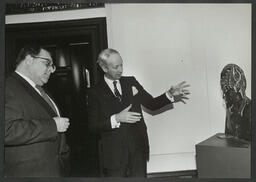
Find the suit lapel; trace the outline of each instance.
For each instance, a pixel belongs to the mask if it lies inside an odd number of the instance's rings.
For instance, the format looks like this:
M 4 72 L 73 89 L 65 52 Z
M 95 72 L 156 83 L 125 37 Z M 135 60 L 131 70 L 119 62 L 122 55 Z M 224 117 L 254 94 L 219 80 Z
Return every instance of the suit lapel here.
M 29 94 L 32 97 L 52 116 L 56 116 L 56 114 L 53 110 L 49 105 L 35 89 L 25 80 L 19 75 L 18 74 L 14 72 L 12 75 L 16 80 L 18 80 Z
M 59 106 L 52 95 L 49 93 L 47 89 L 44 89 L 47 94 L 54 103 L 56 106 L 61 117 L 62 113 L 60 109 L 59 110 L 60 107 Z
M 120 103 L 113 93 L 103 78 L 99 84 L 98 91 L 103 97 L 102 99 L 107 103 L 110 104 L 110 107 L 116 107 L 120 109 L 120 108 L 127 107 L 131 101 L 132 97 L 132 92 L 130 86 L 130 85 L 126 79 L 124 78 L 126 77 L 121 77 L 119 81 L 120 81 L 120 83 L 122 91 L 122 100 Z
M 123 101 L 119 102 L 119 101 L 115 96 L 113 92 L 111 90 L 107 84 L 104 79 L 100 82 L 99 89 L 100 95 L 102 95 L 104 100 L 113 106 L 115 105 L 116 106 L 121 104 L 122 102 Z M 122 97 L 123 99 L 123 94 Z M 123 93 L 123 90 L 122 91 Z
M 131 95 L 130 90 L 131 92 L 131 89 L 128 83 L 127 84 L 127 80 L 125 80 L 122 76 L 119 81 L 120 81 L 120 83 L 122 91 L 122 98 L 125 99 L 129 98 Z
M 102 94 L 106 97 L 110 97 L 115 98 L 115 96 L 105 81 L 104 79 L 102 82 L 101 88 L 102 86 Z

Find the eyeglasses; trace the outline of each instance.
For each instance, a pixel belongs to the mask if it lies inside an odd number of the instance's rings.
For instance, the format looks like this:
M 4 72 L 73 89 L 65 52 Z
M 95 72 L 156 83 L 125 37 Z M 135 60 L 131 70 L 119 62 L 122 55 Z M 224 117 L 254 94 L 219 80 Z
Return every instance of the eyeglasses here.
M 52 68 L 54 72 L 56 70 L 56 66 L 52 64 L 52 63 L 51 59 L 45 58 L 43 57 L 33 56 L 31 57 L 36 58 L 45 60 L 47 60 L 43 62 L 44 64 L 47 68 L 48 69 Z

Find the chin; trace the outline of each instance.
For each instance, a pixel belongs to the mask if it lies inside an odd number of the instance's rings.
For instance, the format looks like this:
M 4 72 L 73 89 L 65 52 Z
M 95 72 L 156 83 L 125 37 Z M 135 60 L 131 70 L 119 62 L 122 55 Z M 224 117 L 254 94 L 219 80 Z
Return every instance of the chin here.
M 38 83 L 35 85 L 43 86 L 45 84 L 43 83 Z
M 118 76 L 116 76 L 116 78 L 117 80 L 121 78 L 122 75 Z
M 45 79 L 41 81 L 43 86 L 45 84 L 48 82 L 48 79 Z

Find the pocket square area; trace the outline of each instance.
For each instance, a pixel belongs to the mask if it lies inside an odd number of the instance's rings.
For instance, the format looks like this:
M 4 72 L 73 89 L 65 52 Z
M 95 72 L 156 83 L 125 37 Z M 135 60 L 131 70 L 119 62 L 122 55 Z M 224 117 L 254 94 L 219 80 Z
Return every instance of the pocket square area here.
M 138 93 L 138 92 L 137 88 L 134 86 L 132 86 L 133 97 L 134 96 Z

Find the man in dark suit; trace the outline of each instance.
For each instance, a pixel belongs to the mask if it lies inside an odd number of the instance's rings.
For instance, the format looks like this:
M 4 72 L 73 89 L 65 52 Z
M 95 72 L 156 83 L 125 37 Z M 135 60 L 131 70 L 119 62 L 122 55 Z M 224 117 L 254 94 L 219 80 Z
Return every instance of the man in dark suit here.
M 97 85 L 90 90 L 88 96 L 88 109 L 89 125 L 91 129 L 100 135 L 99 145 L 100 151 L 100 162 L 102 166 L 104 176 L 113 177 L 146 177 L 146 164 L 149 157 L 149 148 L 147 132 L 147 128 L 143 119 L 141 105 L 151 110 L 156 110 L 161 108 L 166 105 L 181 101 L 185 103 L 183 99 L 189 99 L 185 96 L 190 92 L 185 88 L 189 86 L 184 82 L 172 87 L 169 91 L 155 98 L 152 97 L 140 84 L 134 77 L 122 77 L 123 67 L 121 55 L 115 50 L 111 49 L 104 49 L 99 55 L 98 62 L 104 73 L 104 79 L 100 81 Z
M 6 80 L 5 101 L 5 115 L 4 168 L 4 175 L 10 177 L 55 177 L 64 176 L 67 168 L 66 164 L 68 159 L 69 149 L 65 141 L 65 132 L 69 125 L 69 119 L 60 116 L 60 111 L 52 99 L 44 91 L 41 86 L 47 83 L 50 76 L 55 70 L 50 53 L 46 50 L 36 45 L 30 45 L 21 49 L 17 58 L 17 66 L 15 72 Z

